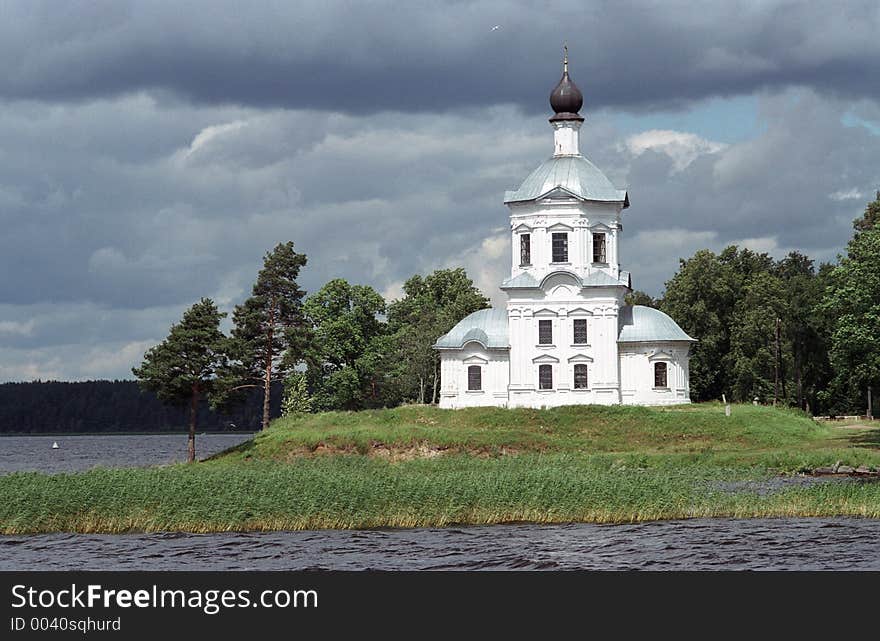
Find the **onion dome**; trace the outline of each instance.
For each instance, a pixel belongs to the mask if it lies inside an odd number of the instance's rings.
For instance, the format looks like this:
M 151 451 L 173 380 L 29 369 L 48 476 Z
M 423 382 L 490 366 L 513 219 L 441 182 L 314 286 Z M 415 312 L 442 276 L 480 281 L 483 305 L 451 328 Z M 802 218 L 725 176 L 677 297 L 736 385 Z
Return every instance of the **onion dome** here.
M 567 45 L 564 49 L 563 74 L 559 82 L 550 95 L 550 104 L 555 114 L 550 120 L 552 122 L 570 120 L 581 121 L 585 120 L 578 113 L 583 104 L 583 97 L 580 91 L 570 78 L 568 72 Z

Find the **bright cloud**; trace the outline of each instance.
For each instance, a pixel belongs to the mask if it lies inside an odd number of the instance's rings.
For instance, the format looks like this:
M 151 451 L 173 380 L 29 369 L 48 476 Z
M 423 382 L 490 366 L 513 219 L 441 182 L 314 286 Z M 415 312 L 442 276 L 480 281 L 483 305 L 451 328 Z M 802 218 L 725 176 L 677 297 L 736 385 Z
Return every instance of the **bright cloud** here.
M 673 160 L 673 170 L 678 172 L 683 170 L 701 155 L 717 153 L 727 148 L 726 144 L 707 140 L 692 133 L 669 130 L 651 130 L 630 136 L 621 145 L 636 157 L 650 150 L 665 154 Z

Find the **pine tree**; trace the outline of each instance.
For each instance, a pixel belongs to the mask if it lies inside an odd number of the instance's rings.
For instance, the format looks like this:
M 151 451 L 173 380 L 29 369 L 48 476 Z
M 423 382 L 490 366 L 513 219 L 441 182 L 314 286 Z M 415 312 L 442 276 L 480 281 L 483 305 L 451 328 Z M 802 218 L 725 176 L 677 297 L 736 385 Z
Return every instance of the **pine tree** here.
M 171 328 L 168 336 L 164 341 L 148 350 L 140 367 L 132 369 L 142 388 L 154 392 L 161 401 L 175 405 L 185 405 L 188 401 L 190 408 L 188 451 L 188 462 L 195 461 L 195 436 L 199 403 L 202 398 L 210 397 L 214 392 L 217 371 L 226 365 L 228 340 L 219 329 L 220 320 L 227 315 L 219 311 L 212 300 L 203 298 L 184 313 L 182 320 Z
M 231 373 L 224 373 L 226 388 L 232 391 L 248 387 L 261 387 L 263 391 L 263 406 L 262 429 L 266 429 L 269 423 L 272 382 L 283 378 L 300 359 L 308 338 L 308 334 L 302 311 L 302 300 L 305 294 L 297 282 L 300 270 L 307 263 L 306 255 L 295 252 L 293 241 L 278 245 L 264 256 L 264 264 L 253 287 L 251 297 L 235 308 L 233 315 L 233 330 L 236 364 Z

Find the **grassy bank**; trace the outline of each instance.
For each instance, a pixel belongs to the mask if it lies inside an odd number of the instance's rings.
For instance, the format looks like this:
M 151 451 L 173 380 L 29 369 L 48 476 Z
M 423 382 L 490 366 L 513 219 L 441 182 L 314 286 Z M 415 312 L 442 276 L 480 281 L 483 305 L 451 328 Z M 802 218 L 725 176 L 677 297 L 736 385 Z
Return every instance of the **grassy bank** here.
M 556 522 L 578 521 L 615 522 L 705 516 L 785 516 L 854 515 L 880 518 L 880 483 L 833 482 L 806 486 L 785 484 L 767 489 L 763 480 L 840 461 L 852 465 L 880 466 L 880 430 L 842 430 L 818 424 L 796 412 L 738 405 L 727 419 L 721 406 L 709 404 L 666 409 L 577 407 L 544 411 L 480 409 L 453 412 L 421 407 L 354 413 L 329 413 L 276 421 L 270 429 L 243 445 L 203 463 L 143 469 L 101 470 L 65 475 L 21 473 L 0 477 L 0 532 L 8 534 L 56 531 L 103 532 L 186 530 L 195 531 L 437 526 L 458 523 L 482 524 L 515 521 Z

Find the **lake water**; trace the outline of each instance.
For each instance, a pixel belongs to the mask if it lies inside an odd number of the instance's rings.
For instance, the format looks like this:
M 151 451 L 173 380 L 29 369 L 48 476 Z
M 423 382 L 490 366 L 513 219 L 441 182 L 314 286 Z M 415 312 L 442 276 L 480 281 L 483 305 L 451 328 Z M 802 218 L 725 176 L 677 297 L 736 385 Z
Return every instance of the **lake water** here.
M 115 467 L 149 466 L 185 461 L 187 456 L 187 434 L 172 434 L 142 435 L 28 436 L 0 436 L 0 474 L 21 471 L 38 471 L 52 473 L 88 470 L 96 466 Z M 215 454 L 251 438 L 250 433 L 196 435 L 197 456 L 203 458 Z M 53 442 L 57 442 L 60 449 L 52 449 Z
M 712 570 L 775 569 L 798 570 L 880 570 L 880 520 L 835 518 L 831 519 L 700 519 L 627 525 L 597 525 L 589 524 L 537 525 L 527 524 L 435 529 L 206 534 L 92 535 L 59 534 L 30 536 L 0 536 L 0 570 L 292 570 L 315 569 L 359 570 L 366 569 L 399 570 L 630 570 Z M 185 434 L 134 436 L 0 437 L 0 474 L 31 470 L 58 472 L 85 470 L 95 466 L 118 467 L 162 464 L 186 460 Z M 249 438 L 249 434 L 209 434 L 196 438 L 199 457 L 209 456 Z M 59 450 L 51 450 L 52 441 L 59 442 Z
M 742 570 L 880 570 L 880 520 L 842 519 L 701 519 L 615 526 L 584 524 L 541 526 L 530 524 L 438 529 L 348 531 L 316 531 L 261 533 L 122 535 L 53 535 L 0 537 L 0 570 L 293 570 L 316 569 L 353 570 Z

